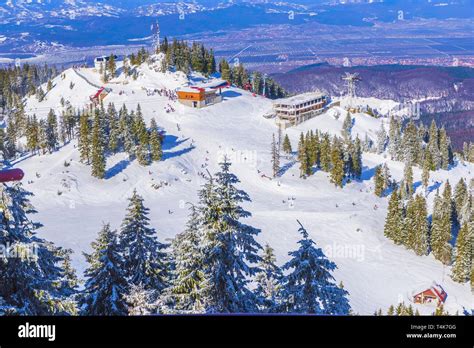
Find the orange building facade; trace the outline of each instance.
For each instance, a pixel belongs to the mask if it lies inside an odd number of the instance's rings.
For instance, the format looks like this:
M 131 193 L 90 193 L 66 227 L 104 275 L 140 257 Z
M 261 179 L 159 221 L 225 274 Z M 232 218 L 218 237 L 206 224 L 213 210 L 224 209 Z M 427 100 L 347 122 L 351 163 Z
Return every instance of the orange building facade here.
M 183 104 L 190 107 L 197 108 L 202 108 L 214 104 L 221 102 L 223 100 L 222 95 L 222 89 L 229 86 L 228 82 L 223 80 L 211 81 L 213 82 L 192 86 L 182 87 L 177 90 L 178 101 Z

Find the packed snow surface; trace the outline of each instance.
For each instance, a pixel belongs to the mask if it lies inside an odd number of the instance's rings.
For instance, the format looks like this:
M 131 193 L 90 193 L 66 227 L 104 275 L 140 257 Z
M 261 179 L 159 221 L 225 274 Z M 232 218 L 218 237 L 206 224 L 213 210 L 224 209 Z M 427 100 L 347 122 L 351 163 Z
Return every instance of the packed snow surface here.
M 288 260 L 288 252 L 296 249 L 300 237 L 296 220 L 300 220 L 316 243 L 338 267 L 334 274 L 337 282 L 342 281 L 349 293 L 350 303 L 355 313 L 370 314 L 381 307 L 385 312 L 390 305 L 403 301 L 409 303 L 414 289 L 429 288 L 434 281 L 442 285 L 448 294 L 445 309 L 452 313 L 474 306 L 469 284 L 454 283 L 450 277 L 450 267 L 445 267 L 431 255 L 422 257 L 384 237 L 383 230 L 389 199 L 374 196 L 372 176 L 376 165 L 387 162 L 394 178 L 401 180 L 404 164 L 391 161 L 380 155 L 365 154 L 363 160 L 364 168 L 362 180 L 348 184 L 342 189 L 333 187 L 326 173 L 320 172 L 305 180 L 299 177 L 299 165 L 293 156 L 282 159 L 282 176 L 271 180 L 270 146 L 272 135 L 278 131 L 274 121 L 262 117 L 272 106 L 272 101 L 233 87 L 223 90 L 224 102 L 202 109 L 192 109 L 162 96 L 149 94 L 155 89 L 174 89 L 191 83 L 183 73 L 159 73 L 159 56 L 154 64 L 141 66 L 137 81 L 121 75 L 106 85 L 113 90 L 105 99 L 106 104 L 114 102 L 118 110 L 124 103 L 130 111 L 140 104 L 147 123 L 153 116 L 166 132 L 164 144 L 164 160 L 142 168 L 136 161 L 130 162 L 126 153 L 108 157 L 106 180 L 91 178 L 90 167 L 80 163 L 76 140 L 52 154 L 27 158 L 16 164 L 26 172 L 24 180 L 26 188 L 36 194 L 32 201 L 40 213 L 34 217 L 44 225 L 39 234 L 63 247 L 74 249 L 73 263 L 81 273 L 87 265 L 81 252 L 88 252 L 103 222 L 110 222 L 113 228 L 119 228 L 130 196 L 135 188 L 145 199 L 145 205 L 151 209 L 151 224 L 156 228 L 160 241 L 167 241 L 183 230 L 188 214 L 187 202 L 197 202 L 197 192 L 203 182 L 200 173 L 215 172 L 224 154 L 228 155 L 233 164 L 231 168 L 241 181 L 240 187 L 250 195 L 252 201 L 244 207 L 254 215 L 247 222 L 263 230 L 257 238 L 261 244 L 269 243 L 275 249 L 279 265 Z M 76 108 L 85 108 L 101 83 L 99 73 L 93 69 L 68 69 L 53 81 L 54 87 L 40 104 L 34 97 L 26 101 L 26 112 L 44 118 L 52 107 L 58 113 L 62 111 L 61 97 Z M 345 113 L 343 109 L 336 107 L 309 121 L 286 131 L 295 150 L 300 132 L 317 129 L 340 136 Z M 472 165 L 457 164 L 453 169 L 431 173 L 428 199 L 430 212 L 435 191 L 442 188 L 447 179 L 454 185 L 461 177 L 470 179 L 474 169 Z M 354 115 L 353 136 L 376 138 L 381 120 L 362 113 Z M 393 109 L 393 102 L 367 99 L 365 103 L 379 109 Z M 421 192 L 421 170 L 414 168 L 415 187 Z M 428 305 L 415 305 L 422 313 L 429 314 L 435 310 Z M 193 74 L 191 84 L 203 78 Z M 171 105 L 176 112 L 166 112 Z

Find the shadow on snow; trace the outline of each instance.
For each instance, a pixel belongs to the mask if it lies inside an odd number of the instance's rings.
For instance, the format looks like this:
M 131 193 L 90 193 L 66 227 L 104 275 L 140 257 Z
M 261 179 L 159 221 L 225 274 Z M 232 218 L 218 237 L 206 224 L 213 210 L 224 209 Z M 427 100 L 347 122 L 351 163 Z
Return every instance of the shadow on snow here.
M 169 151 L 188 141 L 190 139 L 188 138 L 180 140 L 176 136 L 172 135 L 166 135 L 163 142 L 162 147 L 163 152 L 162 161 L 164 161 L 171 158 L 178 157 L 189 152 L 195 148 L 195 146 L 191 145 L 183 149 L 178 150 L 174 151 Z M 104 178 L 109 179 L 124 171 L 135 159 L 125 159 L 120 161 L 106 171 Z
M 128 160 L 122 160 L 117 163 L 106 171 L 104 178 L 106 179 L 110 179 L 123 171 L 130 165 L 131 161 L 127 159 Z
M 162 147 L 163 151 L 164 151 L 162 159 L 163 161 L 186 154 L 195 148 L 193 144 L 183 149 L 174 151 L 169 151 L 186 142 L 190 139 L 189 138 L 178 140 L 178 137 L 177 137 L 173 135 L 166 135 L 163 142 Z

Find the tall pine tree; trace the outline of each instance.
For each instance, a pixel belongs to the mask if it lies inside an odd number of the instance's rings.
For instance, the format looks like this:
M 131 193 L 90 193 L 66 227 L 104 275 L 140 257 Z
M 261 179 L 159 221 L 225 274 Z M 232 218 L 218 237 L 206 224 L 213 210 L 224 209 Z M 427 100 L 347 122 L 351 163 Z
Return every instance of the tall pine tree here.
M 472 260 L 473 258 L 473 238 L 472 234 L 473 230 L 472 226 L 473 222 L 471 221 L 471 227 L 470 231 L 468 223 L 464 223 L 461 228 L 458 234 L 456 242 L 455 251 L 454 263 L 452 269 L 452 280 L 462 283 L 469 281 L 473 264 Z
M 156 237 L 156 232 L 153 228 L 149 227 L 149 209 L 144 206 L 143 199 L 135 190 L 129 200 L 129 204 L 127 208 L 127 212 L 121 226 L 119 238 L 123 257 L 123 270 L 130 284 L 142 285 L 148 290 L 152 289 L 161 292 L 168 284 L 167 255 L 163 250 L 168 246 L 159 242 Z
M 105 224 L 99 233 L 97 240 L 92 243 L 93 252 L 90 254 L 85 254 L 86 259 L 89 264 L 89 268 L 85 272 L 86 281 L 81 308 L 82 315 L 98 315 L 103 316 L 122 315 L 126 315 L 128 312 L 125 295 L 127 295 L 128 284 L 123 269 L 123 259 L 119 251 L 119 249 L 116 232 L 111 230 L 110 225 Z
M 245 224 L 239 220 L 252 216 L 239 205 L 243 202 L 249 202 L 251 198 L 243 191 L 238 189 L 234 186 L 239 182 L 238 178 L 230 172 L 230 163 L 226 157 L 220 165 L 220 171 L 215 174 L 216 179 L 210 178 L 200 193 L 200 213 L 202 217 L 203 239 L 202 246 L 205 282 L 203 290 L 205 311 L 209 313 L 239 313 L 256 311 L 256 302 L 255 295 L 248 287 L 249 277 L 254 276 L 258 269 L 254 264 L 258 263 L 261 259 L 257 254 L 261 247 L 254 237 L 259 234 L 260 230 Z
M 260 271 L 256 274 L 255 279 L 256 287 L 255 292 L 257 297 L 259 310 L 265 313 L 278 312 L 279 300 L 283 276 L 283 272 L 276 264 L 276 258 L 274 254 L 274 250 L 267 244 L 264 248 L 261 262 L 259 264 Z
M 403 221 L 404 217 L 403 206 L 400 195 L 398 190 L 394 190 L 390 198 L 389 203 L 386 219 L 385 221 L 384 234 L 386 237 L 392 240 L 397 244 L 403 244 Z
M 283 302 L 285 310 L 290 313 L 318 314 L 323 315 L 345 315 L 349 314 L 350 306 L 346 296 L 348 295 L 347 291 L 335 284 L 331 272 L 337 268 L 336 264 L 326 258 L 322 250 L 316 247 L 314 242 L 310 239 L 308 233 L 300 222 L 298 221 L 302 238 L 298 243 L 301 246 L 296 250 L 289 253 L 292 258 L 283 266 L 283 270 L 291 271 L 284 279 Z
M 104 144 L 104 137 L 103 130 L 101 122 L 99 110 L 96 110 L 92 129 L 91 150 L 91 154 L 92 176 L 101 179 L 105 177 L 106 162 Z
M 173 243 L 173 257 L 175 268 L 173 271 L 174 275 L 172 282 L 171 289 L 172 294 L 175 299 L 175 308 L 178 312 L 193 313 L 198 313 L 203 311 L 203 297 L 202 290 L 204 281 L 204 277 L 203 268 L 204 270 L 203 257 L 200 247 L 201 239 L 201 219 L 197 207 L 191 205 L 188 221 L 185 231 L 177 235 Z
M 406 246 L 411 249 L 414 250 L 417 255 L 427 255 L 429 251 L 429 227 L 427 217 L 427 209 L 425 200 L 421 195 L 417 195 L 414 199 L 410 200 L 407 207 L 405 228 L 406 226 Z
M 443 264 L 447 265 L 451 264 L 452 258 L 452 247 L 450 243 L 452 238 L 452 211 L 451 188 L 448 180 L 445 186 L 442 198 L 437 193 L 434 200 L 434 205 L 432 217 L 431 242 L 432 251 L 436 259 L 440 260 Z

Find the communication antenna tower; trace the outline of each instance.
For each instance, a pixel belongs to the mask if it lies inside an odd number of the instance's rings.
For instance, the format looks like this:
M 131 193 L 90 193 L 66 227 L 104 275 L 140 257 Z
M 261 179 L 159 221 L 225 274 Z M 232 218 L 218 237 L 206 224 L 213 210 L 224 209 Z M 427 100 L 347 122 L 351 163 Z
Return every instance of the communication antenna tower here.
M 158 20 L 156 20 L 156 22 L 151 25 L 153 48 L 155 52 L 158 52 L 160 48 L 160 28 Z

